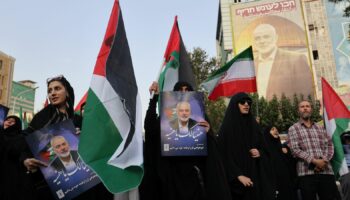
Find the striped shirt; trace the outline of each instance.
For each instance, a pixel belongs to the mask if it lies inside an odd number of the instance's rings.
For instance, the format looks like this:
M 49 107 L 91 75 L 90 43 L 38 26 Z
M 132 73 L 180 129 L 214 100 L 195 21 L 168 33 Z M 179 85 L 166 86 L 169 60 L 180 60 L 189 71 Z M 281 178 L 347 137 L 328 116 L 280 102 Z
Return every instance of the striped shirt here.
M 289 128 L 288 133 L 288 144 L 291 150 L 292 155 L 298 158 L 297 166 L 297 170 L 298 176 L 311 175 L 316 174 L 334 174 L 331 166 L 329 161 L 327 168 L 320 172 L 316 172 L 311 168 L 309 169 L 312 159 L 319 159 L 321 158 L 330 161 L 334 153 L 333 144 L 330 137 L 327 135 L 326 130 L 322 127 L 315 123 L 312 123 L 311 127 L 307 127 L 301 120 Z

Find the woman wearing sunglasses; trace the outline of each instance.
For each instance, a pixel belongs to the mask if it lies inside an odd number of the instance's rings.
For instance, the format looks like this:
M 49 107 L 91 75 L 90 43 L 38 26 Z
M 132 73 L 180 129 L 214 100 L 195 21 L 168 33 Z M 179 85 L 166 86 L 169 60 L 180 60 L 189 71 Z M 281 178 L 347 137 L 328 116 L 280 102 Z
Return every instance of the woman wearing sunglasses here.
M 47 95 L 49 100 L 49 104 L 35 115 L 32 120 L 28 127 L 25 131 L 25 134 L 29 134 L 44 127 L 70 119 L 74 122 L 76 117 L 74 113 L 74 91 L 70 84 L 65 77 L 61 75 L 47 80 Z M 78 196 L 77 199 L 112 199 L 113 195 L 106 190 L 102 184 L 98 184 L 98 185 L 84 193 Z M 41 173 L 34 173 L 37 175 L 36 180 L 38 199 L 54 199 Z M 48 165 L 32 157 L 32 155 L 27 152 L 23 157 L 23 162 L 29 173 L 33 173 L 37 171 L 39 167 Z M 82 127 L 78 127 L 79 129 Z
M 232 199 L 249 200 L 270 200 L 275 198 L 275 191 L 272 183 L 268 181 L 271 172 L 268 172 L 269 166 L 265 166 L 266 160 L 265 152 L 263 149 L 263 139 L 258 125 L 255 119 L 251 113 L 251 108 L 252 100 L 246 93 L 239 93 L 232 97 L 226 111 L 225 116 L 220 129 L 219 136 L 219 145 L 221 149 L 222 158 L 224 163 L 226 174 L 230 187 Z

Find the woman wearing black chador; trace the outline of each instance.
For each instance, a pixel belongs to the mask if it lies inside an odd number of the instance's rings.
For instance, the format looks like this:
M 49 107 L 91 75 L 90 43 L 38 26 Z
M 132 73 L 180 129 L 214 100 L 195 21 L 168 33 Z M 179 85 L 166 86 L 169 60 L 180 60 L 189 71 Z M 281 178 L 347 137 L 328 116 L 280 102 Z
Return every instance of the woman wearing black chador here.
M 26 169 L 20 161 L 20 157 L 22 152 L 26 150 L 26 143 L 23 135 L 21 132 L 21 120 L 16 116 L 9 116 L 5 119 L 3 128 L 0 128 L 0 181 L 1 185 L 0 190 L 0 200 L 23 199 L 35 199 L 35 198 L 31 184 L 31 175 L 26 173 Z
M 239 93 L 232 97 L 226 111 L 224 119 L 219 132 L 219 147 L 220 147 L 228 182 L 229 182 L 231 194 L 233 200 L 271 200 L 275 199 L 276 193 L 275 195 L 274 183 L 270 181 L 272 174 L 266 150 L 264 146 L 263 138 L 258 125 L 250 110 L 252 102 L 251 98 L 246 93 Z

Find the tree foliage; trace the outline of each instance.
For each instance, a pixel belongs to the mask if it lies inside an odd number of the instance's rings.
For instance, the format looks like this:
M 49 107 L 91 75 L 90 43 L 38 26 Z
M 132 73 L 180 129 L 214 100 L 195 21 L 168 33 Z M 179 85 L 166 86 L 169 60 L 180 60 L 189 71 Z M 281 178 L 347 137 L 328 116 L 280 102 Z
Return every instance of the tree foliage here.
M 252 112 L 259 120 L 262 127 L 265 127 L 270 125 L 275 126 L 282 132 L 288 130 L 290 126 L 297 122 L 299 118 L 298 111 L 298 103 L 302 100 L 306 98 L 302 95 L 299 96 L 295 94 L 292 100 L 288 98 L 283 94 L 279 100 L 275 95 L 272 100 L 268 101 L 263 97 L 260 97 L 256 94 L 250 94 L 251 98 L 253 99 Z M 313 112 L 312 113 L 311 119 L 316 122 L 320 121 L 322 118 L 320 114 L 320 101 L 314 101 L 310 95 L 306 99 L 312 103 Z
M 278 99 L 275 95 L 272 100 L 268 101 L 263 97 L 259 97 L 257 93 L 249 94 L 253 100 L 253 103 L 251 108 L 253 115 L 259 118 L 261 126 L 274 125 L 281 131 L 287 131 L 291 125 L 298 121 L 299 117 L 297 110 L 299 101 L 305 98 L 301 95 L 296 95 L 291 99 L 287 98 L 284 94 Z M 195 76 L 195 81 L 198 86 L 206 80 L 211 73 L 219 67 L 215 58 L 211 57 L 201 48 L 194 48 L 189 54 L 190 59 Z M 220 98 L 216 101 L 211 101 L 207 99 L 208 94 L 201 87 L 198 91 L 204 92 L 204 102 L 207 116 L 209 119 L 210 125 L 214 132 L 218 133 L 221 124 L 226 110 L 226 106 L 224 98 Z M 320 105 L 319 101 L 314 101 L 311 96 L 306 97 L 312 104 L 313 109 L 312 120 L 316 122 L 321 120 L 320 111 Z
M 206 80 L 210 74 L 218 68 L 216 59 L 212 57 L 209 57 L 207 53 L 202 49 L 197 47 L 192 50 L 189 54 L 190 59 L 193 69 L 195 76 L 195 81 L 198 86 Z M 216 101 L 211 101 L 207 99 L 208 94 L 201 88 L 199 88 L 199 92 L 200 91 L 205 93 L 204 101 L 207 117 L 208 115 L 210 125 L 212 129 L 215 133 L 218 133 L 223 117 L 225 113 L 226 107 L 224 100 L 220 99 Z
M 345 7 L 344 11 L 344 15 L 342 16 L 346 17 L 350 17 L 350 4 L 346 7 Z M 345 2 L 343 1 L 350 3 L 350 0 L 329 0 L 329 1 L 334 3 Z

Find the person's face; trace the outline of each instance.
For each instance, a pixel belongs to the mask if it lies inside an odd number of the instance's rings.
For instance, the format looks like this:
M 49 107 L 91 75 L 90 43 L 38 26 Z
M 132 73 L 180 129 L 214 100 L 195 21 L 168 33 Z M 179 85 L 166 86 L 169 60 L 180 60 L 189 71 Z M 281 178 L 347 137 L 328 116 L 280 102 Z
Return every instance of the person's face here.
M 48 96 L 51 103 L 52 104 L 55 106 L 65 105 L 67 96 L 67 92 L 65 88 L 61 82 L 57 81 L 52 81 L 48 86 Z
M 262 25 L 263 26 L 258 26 L 255 30 L 253 34 L 253 37 L 254 47 L 259 53 L 264 54 L 271 53 L 276 46 L 278 37 L 277 36 L 274 30 L 270 26 L 266 26 Z
M 182 86 L 179 91 L 182 92 L 188 92 L 189 90 L 187 86 Z
M 8 129 L 7 128 L 12 126 L 15 125 L 16 122 L 14 118 L 9 118 L 5 120 L 3 124 L 4 129 Z
M 349 145 L 350 143 L 350 138 L 346 138 L 348 139 L 345 139 L 345 144 Z
M 70 149 L 69 145 L 65 139 L 63 138 L 56 138 L 52 143 L 52 147 L 54 151 L 59 157 L 63 157 L 64 158 L 69 156 L 70 154 Z
M 179 118 L 181 122 L 187 122 L 189 119 L 191 114 L 191 110 L 189 104 L 183 103 L 184 104 L 180 104 L 177 109 L 177 113 L 178 117 Z
M 238 102 L 238 106 L 241 114 L 248 114 L 250 109 L 251 101 L 252 100 L 246 99 L 242 99 L 244 100 L 241 100 Z
M 309 119 L 311 117 L 312 111 L 311 105 L 310 102 L 306 101 L 302 101 L 301 103 L 300 101 L 298 108 L 299 116 L 303 119 Z
M 276 127 L 272 127 L 270 131 L 270 133 L 274 138 L 278 138 L 279 137 L 279 133 L 277 128 Z

